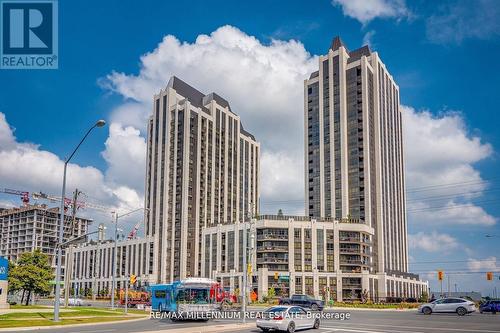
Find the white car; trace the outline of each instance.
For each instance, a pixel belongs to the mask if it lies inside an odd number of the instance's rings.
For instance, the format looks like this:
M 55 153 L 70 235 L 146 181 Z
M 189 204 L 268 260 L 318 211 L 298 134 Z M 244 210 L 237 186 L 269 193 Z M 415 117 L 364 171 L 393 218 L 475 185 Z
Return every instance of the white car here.
M 83 306 L 84 302 L 83 299 L 79 298 L 68 298 L 68 305 L 71 306 Z M 65 302 L 64 298 L 61 298 L 60 301 L 61 306 L 64 306 Z
M 298 306 L 275 306 L 266 310 L 263 314 L 263 316 L 256 321 L 256 326 L 264 332 L 268 332 L 270 329 L 284 331 L 291 333 L 299 329 L 319 328 L 320 324 L 320 320 L 317 316 L 317 313 L 309 312 Z
M 441 298 L 443 299 L 438 299 L 432 302 L 423 304 L 419 306 L 418 311 L 424 314 L 429 315 L 433 313 L 456 313 L 461 316 L 465 315 L 472 312 L 476 311 L 476 307 L 474 302 L 465 299 L 457 298 Z

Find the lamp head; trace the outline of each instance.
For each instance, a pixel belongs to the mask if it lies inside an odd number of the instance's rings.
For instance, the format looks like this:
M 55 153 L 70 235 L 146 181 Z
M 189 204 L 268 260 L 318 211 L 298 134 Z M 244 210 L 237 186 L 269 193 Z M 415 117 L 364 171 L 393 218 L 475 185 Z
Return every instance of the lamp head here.
M 98 120 L 95 125 L 97 127 L 101 127 L 105 126 L 106 123 L 105 120 L 101 120 L 103 119 L 99 120 Z

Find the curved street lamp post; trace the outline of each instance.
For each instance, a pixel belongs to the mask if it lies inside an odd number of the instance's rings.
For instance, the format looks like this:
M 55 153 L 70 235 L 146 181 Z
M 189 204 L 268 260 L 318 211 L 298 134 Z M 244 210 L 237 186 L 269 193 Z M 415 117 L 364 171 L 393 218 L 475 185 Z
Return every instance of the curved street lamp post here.
M 61 244 L 63 244 L 64 228 L 64 220 L 65 216 L 64 209 L 65 200 L 66 180 L 67 166 L 70 161 L 76 152 L 87 137 L 94 128 L 98 127 L 102 127 L 107 123 L 103 120 L 98 120 L 86 133 L 69 157 L 65 159 L 64 164 L 62 191 L 59 224 L 59 231 L 57 251 L 56 282 L 55 280 L 56 285 L 54 305 L 54 321 L 59 321 L 60 300 L 61 286 L 60 288 L 61 272 L 62 250 Z

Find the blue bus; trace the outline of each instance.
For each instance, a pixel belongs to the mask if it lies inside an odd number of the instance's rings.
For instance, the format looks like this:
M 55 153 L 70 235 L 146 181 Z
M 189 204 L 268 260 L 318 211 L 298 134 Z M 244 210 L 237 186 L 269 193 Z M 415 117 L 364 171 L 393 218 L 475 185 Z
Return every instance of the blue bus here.
M 188 278 L 181 281 L 176 281 L 170 284 L 162 284 L 150 286 L 152 311 L 167 312 L 171 312 L 179 314 L 202 314 L 220 310 L 220 302 L 218 302 L 218 282 L 204 278 Z
M 177 309 L 175 300 L 176 286 L 181 283 L 177 281 L 171 284 L 163 284 L 153 285 L 149 287 L 151 294 L 151 306 L 153 311 L 168 312 L 175 312 Z

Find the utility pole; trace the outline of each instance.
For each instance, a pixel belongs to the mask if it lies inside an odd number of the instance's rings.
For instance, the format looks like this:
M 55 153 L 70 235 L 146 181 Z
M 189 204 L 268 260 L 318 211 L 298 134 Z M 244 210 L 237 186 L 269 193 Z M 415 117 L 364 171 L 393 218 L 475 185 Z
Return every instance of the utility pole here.
M 118 223 L 118 214 L 119 213 L 115 212 L 115 220 L 114 241 L 114 247 L 112 259 L 112 276 L 111 297 L 111 309 L 114 309 L 115 291 L 115 282 L 116 268 L 117 248 L 117 243 Z
M 448 295 L 446 296 L 450 297 L 450 290 L 451 292 L 450 287 L 450 274 L 448 274 Z
M 129 281 L 129 277 L 125 282 L 125 304 L 124 313 L 127 314 L 128 310 L 128 291 Z
M 243 274 L 242 283 L 242 319 L 244 325 L 246 323 L 246 319 L 245 317 L 246 313 L 247 297 L 247 224 L 244 220 L 243 239 L 243 265 L 242 270 Z
M 77 189 L 76 188 L 73 194 L 72 214 L 70 229 L 70 239 L 74 234 L 74 227 L 76 223 L 76 219 L 77 203 L 78 197 L 81 193 L 82 192 Z
M 243 265 L 242 270 L 243 274 L 242 285 L 242 321 L 245 325 L 246 321 L 246 312 L 248 297 L 248 264 L 247 260 L 248 252 L 248 247 L 247 226 L 250 226 L 252 218 L 252 203 L 249 204 L 248 211 L 248 224 L 245 220 L 243 223 L 244 224 L 243 231 L 243 252 L 244 250 L 243 257 Z

